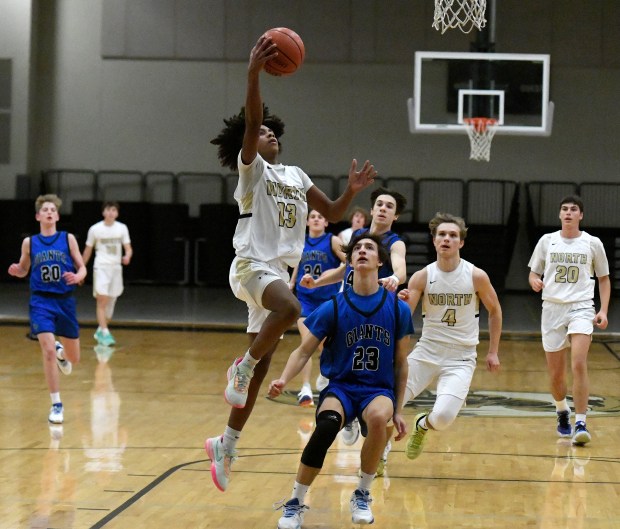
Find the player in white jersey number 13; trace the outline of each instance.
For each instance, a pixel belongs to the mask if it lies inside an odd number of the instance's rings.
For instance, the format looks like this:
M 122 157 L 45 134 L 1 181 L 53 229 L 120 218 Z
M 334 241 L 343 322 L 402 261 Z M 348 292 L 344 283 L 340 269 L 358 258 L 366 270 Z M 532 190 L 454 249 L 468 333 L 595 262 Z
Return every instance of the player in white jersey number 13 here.
M 248 305 L 248 319 L 249 349 L 232 363 L 227 373 L 228 383 L 225 390 L 225 399 L 233 407 L 223 435 L 207 439 L 206 448 L 212 462 L 211 469 L 215 485 L 222 491 L 227 488 L 236 445 L 242 430 L 253 409 L 261 383 L 267 372 L 271 356 L 274 352 L 281 336 L 300 316 L 300 304 L 288 287 L 289 277 L 287 267 L 295 267 L 303 251 L 308 207 L 317 210 L 330 222 L 338 222 L 346 212 L 357 193 L 373 183 L 377 172 L 367 160 L 359 169 L 355 159 L 350 165 L 348 183 L 342 195 L 335 200 L 328 198 L 299 167 L 279 163 L 280 139 L 284 131 L 284 123 L 263 105 L 259 84 L 260 74 L 266 62 L 276 57 L 278 52 L 270 36 L 262 35 L 251 51 L 247 72 L 247 86 L 245 106 L 239 114 L 225 120 L 225 127 L 211 143 L 218 145 L 218 156 L 222 165 L 240 173 L 234 196 L 239 206 L 239 217 L 233 241 L 236 255 L 230 270 L 230 284 L 234 294 Z

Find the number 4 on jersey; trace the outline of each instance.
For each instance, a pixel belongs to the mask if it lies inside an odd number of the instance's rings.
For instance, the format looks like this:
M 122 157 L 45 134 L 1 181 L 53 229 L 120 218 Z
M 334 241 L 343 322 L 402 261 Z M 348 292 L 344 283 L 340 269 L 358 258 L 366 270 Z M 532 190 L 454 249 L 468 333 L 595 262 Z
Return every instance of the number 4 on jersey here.
M 449 326 L 454 326 L 456 323 L 456 309 L 450 308 L 451 309 L 447 309 L 442 318 L 441 321 Z

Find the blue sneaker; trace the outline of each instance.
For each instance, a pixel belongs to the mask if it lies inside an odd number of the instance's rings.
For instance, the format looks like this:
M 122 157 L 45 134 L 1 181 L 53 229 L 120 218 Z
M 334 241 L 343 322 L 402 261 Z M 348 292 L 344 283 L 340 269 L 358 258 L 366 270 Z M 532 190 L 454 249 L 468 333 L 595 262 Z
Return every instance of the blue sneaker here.
M 573 445 L 584 445 L 591 441 L 591 436 L 586 427 L 586 423 L 582 421 L 578 421 L 575 425 L 575 429 L 574 434 L 572 438 Z
M 560 437 L 571 437 L 573 432 L 572 431 L 572 427 L 570 423 L 570 411 L 561 411 L 557 413 L 557 432 Z
M 283 509 L 283 514 L 278 523 L 278 529 L 301 529 L 305 512 L 309 508 L 305 505 L 300 505 L 298 498 L 294 498 L 287 501 L 287 502 L 276 507 L 276 509 Z
M 368 490 L 356 489 L 353 493 L 350 500 L 350 508 L 352 516 L 352 523 L 357 524 L 371 524 L 375 521 L 370 507 L 372 499 Z

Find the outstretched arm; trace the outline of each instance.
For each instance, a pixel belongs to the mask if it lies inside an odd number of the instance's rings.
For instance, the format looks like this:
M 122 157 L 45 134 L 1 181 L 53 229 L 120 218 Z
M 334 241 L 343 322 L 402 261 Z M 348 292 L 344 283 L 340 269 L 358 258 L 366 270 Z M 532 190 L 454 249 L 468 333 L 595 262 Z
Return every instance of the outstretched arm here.
M 357 160 L 353 158 L 349 171 L 349 177 L 347 186 L 341 196 L 334 200 L 329 199 L 316 185 L 312 186 L 308 191 L 307 198 L 310 208 L 315 209 L 321 213 L 329 222 L 338 222 L 344 216 L 356 194 L 367 187 L 373 184 L 377 173 L 373 165 L 367 159 L 359 171 Z
M 279 379 L 274 379 L 269 385 L 268 394 L 270 398 L 274 398 L 280 395 L 288 382 L 300 372 L 319 345 L 321 340 L 317 338 L 309 331 L 303 338 L 299 347 L 292 352 L 282 373 Z
M 498 355 L 502 324 L 502 310 L 495 290 L 492 285 L 488 276 L 484 271 L 478 268 L 474 268 L 473 277 L 474 287 L 488 312 L 489 342 L 489 348 L 486 360 L 488 370 L 492 372 L 498 371 L 500 367 L 500 363 Z
M 263 121 L 263 104 L 260 89 L 259 77 L 265 63 L 277 55 L 276 46 L 269 37 L 262 35 L 258 40 L 256 44 L 251 51 L 248 67 L 248 73 L 246 99 L 245 106 L 245 129 L 241 153 L 241 158 L 244 164 L 249 165 L 256 157 L 258 150 L 258 144 L 260 128 Z
M 310 289 L 341 282 L 344 278 L 346 266 L 343 262 L 339 267 L 327 270 L 324 272 L 316 279 L 310 274 L 305 274 L 301 280 L 301 285 Z

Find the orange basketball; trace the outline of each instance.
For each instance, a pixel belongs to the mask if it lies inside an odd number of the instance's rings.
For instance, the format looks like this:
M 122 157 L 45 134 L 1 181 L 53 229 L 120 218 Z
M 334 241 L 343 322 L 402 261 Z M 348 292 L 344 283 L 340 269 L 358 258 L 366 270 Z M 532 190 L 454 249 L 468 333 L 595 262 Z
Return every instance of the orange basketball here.
M 273 59 L 267 62 L 264 68 L 267 73 L 277 76 L 283 76 L 292 74 L 302 65 L 305 55 L 305 49 L 303 41 L 296 32 L 284 27 L 277 27 L 266 31 L 265 35 L 271 37 L 274 44 L 276 44 L 278 55 Z

